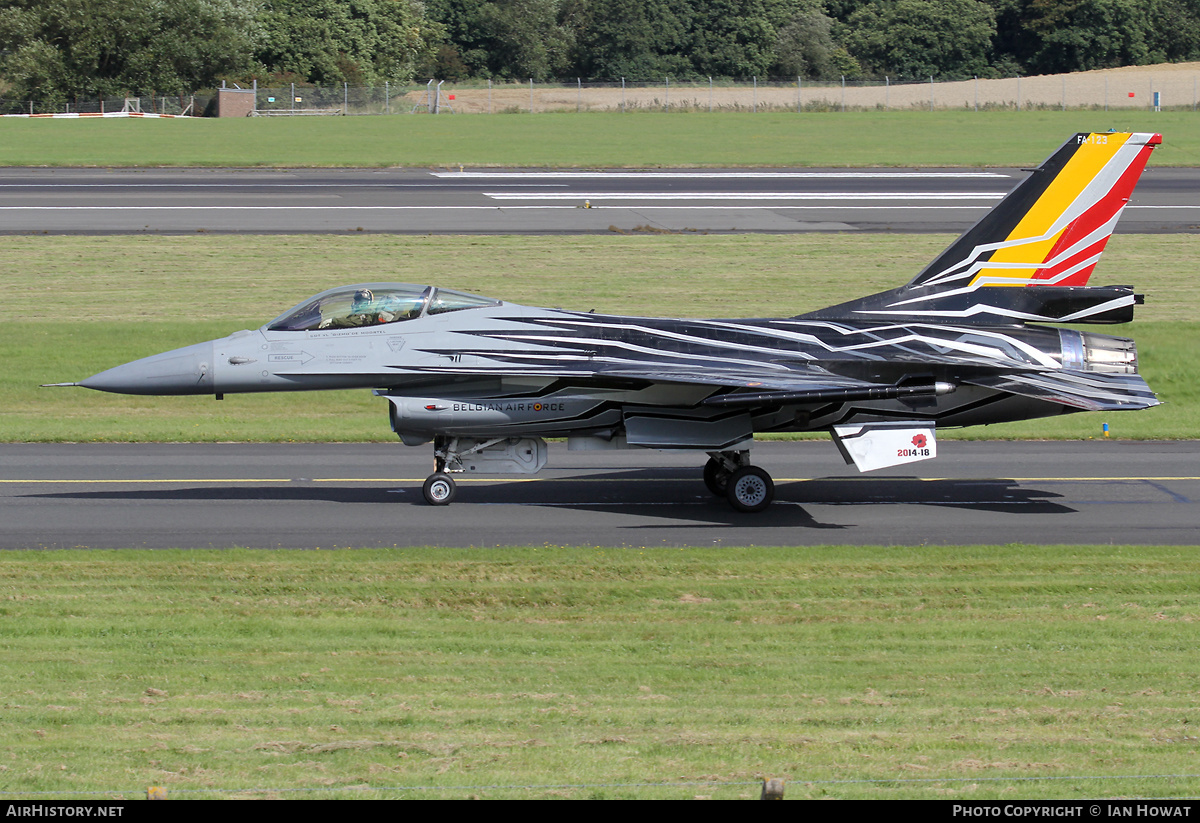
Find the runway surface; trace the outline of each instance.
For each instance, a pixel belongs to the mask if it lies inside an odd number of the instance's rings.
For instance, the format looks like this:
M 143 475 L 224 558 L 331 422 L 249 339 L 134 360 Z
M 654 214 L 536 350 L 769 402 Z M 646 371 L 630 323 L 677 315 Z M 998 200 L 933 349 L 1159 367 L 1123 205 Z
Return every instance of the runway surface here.
M 446 508 L 425 505 L 419 488 L 432 463 L 428 448 L 408 448 L 398 444 L 0 445 L 0 549 L 217 547 L 309 548 L 445 546 L 480 547 L 551 544 L 638 547 L 754 545 L 1025 543 L 1034 544 L 1200 544 L 1200 442 L 1098 442 L 942 442 L 938 459 L 866 476 L 843 464 L 830 441 L 760 443 L 753 450 L 754 462 L 771 472 L 777 483 L 777 500 L 766 513 L 741 515 L 707 493 L 699 476 L 703 455 L 646 451 L 568 452 L 563 444 L 551 443 L 550 465 L 539 475 L 495 477 L 460 475 L 459 500 Z
M 823 231 L 964 232 L 1027 175 L 1013 169 L 838 169 L 617 171 L 446 171 L 403 169 L 369 170 L 36 169 L 0 168 L 0 233 L 100 234 L 109 233 L 318 233 L 362 231 L 392 233 L 582 233 L 636 230 L 781 233 Z M 1200 226 L 1200 169 L 1148 168 L 1119 226 L 1122 232 L 1192 232 Z

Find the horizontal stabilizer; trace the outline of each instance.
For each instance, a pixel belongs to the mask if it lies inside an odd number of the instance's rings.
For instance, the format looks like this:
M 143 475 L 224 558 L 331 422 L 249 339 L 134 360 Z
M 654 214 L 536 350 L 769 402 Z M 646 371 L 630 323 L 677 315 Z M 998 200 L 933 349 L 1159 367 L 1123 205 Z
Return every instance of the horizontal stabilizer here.
M 965 377 L 962 382 L 1089 411 L 1139 410 L 1157 405 L 1161 403 L 1140 375 L 1088 372 L 1063 369 L 1062 371 L 999 373 Z

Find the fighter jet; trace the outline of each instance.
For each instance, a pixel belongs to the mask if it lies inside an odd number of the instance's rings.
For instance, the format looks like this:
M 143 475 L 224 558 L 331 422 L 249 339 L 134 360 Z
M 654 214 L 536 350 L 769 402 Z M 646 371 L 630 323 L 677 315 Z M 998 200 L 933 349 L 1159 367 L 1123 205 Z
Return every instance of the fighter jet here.
M 261 327 L 117 366 L 70 386 L 146 396 L 364 388 L 386 400 L 392 430 L 409 447 L 432 443 L 435 469 L 423 485 L 428 504 L 447 505 L 456 497 L 456 472 L 534 473 L 547 463 L 546 438 L 566 438 L 570 450 L 648 448 L 708 453 L 702 476 L 709 490 L 743 512 L 763 511 L 772 501 L 775 489 L 769 473 L 749 461 L 755 433 L 828 431 L 846 462 L 868 471 L 935 457 L 937 429 L 1028 419 L 1081 411 L 1145 409 L 1159 402 L 1138 373 L 1136 348 L 1132 340 L 1042 324 L 1125 323 L 1142 299 L 1129 285 L 1090 287 L 1086 284 L 1160 135 L 1144 133 L 1079 133 L 1068 140 L 985 216 L 903 287 L 797 316 L 765 319 L 687 319 L 635 317 L 531 307 L 429 285 L 366 283 L 332 288 L 302 302 Z

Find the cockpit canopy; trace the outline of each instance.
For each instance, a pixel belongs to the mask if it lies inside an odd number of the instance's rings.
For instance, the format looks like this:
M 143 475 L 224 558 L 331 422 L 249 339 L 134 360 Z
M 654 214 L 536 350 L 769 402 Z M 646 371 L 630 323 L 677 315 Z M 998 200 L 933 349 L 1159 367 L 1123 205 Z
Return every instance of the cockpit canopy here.
M 452 290 L 412 284 L 375 283 L 338 287 L 318 294 L 286 312 L 267 325 L 269 331 L 304 331 L 373 326 L 410 320 L 418 317 L 487 306 L 498 306 L 501 301 Z

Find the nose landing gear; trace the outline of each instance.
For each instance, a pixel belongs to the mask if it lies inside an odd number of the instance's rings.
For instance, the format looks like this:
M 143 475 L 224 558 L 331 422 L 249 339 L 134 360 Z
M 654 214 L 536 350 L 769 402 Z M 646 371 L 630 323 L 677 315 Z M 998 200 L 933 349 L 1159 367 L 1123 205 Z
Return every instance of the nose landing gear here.
M 448 474 L 438 471 L 428 477 L 423 484 L 422 493 L 427 503 L 436 506 L 442 506 L 450 504 L 455 498 L 457 490 L 455 482 Z
M 456 497 L 456 484 L 451 475 L 462 472 L 516 473 L 533 474 L 545 465 L 547 457 L 546 442 L 540 438 L 497 437 L 484 438 L 451 437 L 438 435 L 433 438 L 435 472 L 424 481 L 422 492 L 427 503 L 436 506 L 448 506 Z

